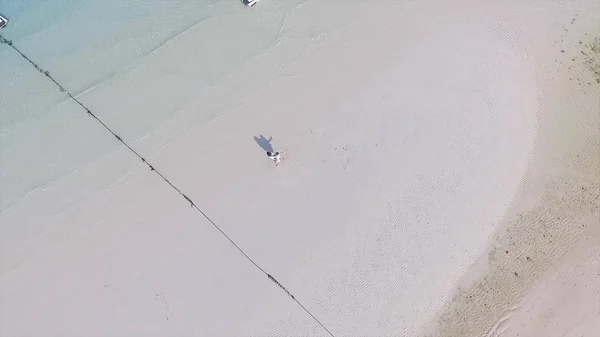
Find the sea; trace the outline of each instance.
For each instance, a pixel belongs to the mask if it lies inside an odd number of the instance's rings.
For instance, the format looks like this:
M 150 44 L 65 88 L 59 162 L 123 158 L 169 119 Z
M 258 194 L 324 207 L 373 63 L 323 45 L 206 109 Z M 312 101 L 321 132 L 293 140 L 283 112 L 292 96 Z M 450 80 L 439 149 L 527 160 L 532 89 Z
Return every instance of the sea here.
M 0 33 L 42 68 L 47 70 L 71 92 L 77 94 L 124 70 L 148 53 L 160 47 L 175 37 L 203 21 L 228 11 L 245 10 L 244 6 L 235 2 L 227 5 L 224 1 L 190 0 L 157 1 L 71 0 L 5 0 L 0 7 L 0 14 L 9 19 L 9 23 Z M 45 78 L 30 72 L 34 68 L 5 46 L 1 46 L 0 51 L 2 63 L 2 127 L 42 113 L 44 108 L 60 101 L 60 97 L 50 98 L 51 93 L 46 94 L 42 88 L 37 88 Z M 22 104 L 30 99 L 33 93 L 40 104 Z
M 283 3 L 265 0 L 252 7 L 245 6 L 240 0 L 145 0 L 129 1 L 107 0 L 4 0 L 0 2 L 0 14 L 10 20 L 0 33 L 14 48 L 6 44 L 0 45 L 0 140 L 2 144 L 0 185 L 3 191 L 0 201 L 1 209 L 5 210 L 22 197 L 67 173 L 65 167 L 74 168 L 93 160 L 88 151 L 70 157 L 80 157 L 78 162 L 56 160 L 58 149 L 50 149 L 47 140 L 60 131 L 77 132 L 78 120 L 64 116 L 66 104 L 73 104 L 72 100 L 30 62 L 20 55 L 19 51 L 60 84 L 69 93 L 103 115 L 114 127 L 132 138 L 148 132 L 215 83 L 221 75 L 233 73 L 240 64 L 276 44 L 288 12 L 305 3 L 298 0 Z M 159 108 L 143 109 L 152 94 L 160 90 L 162 97 L 152 104 L 165 104 Z M 110 120 L 111 114 L 131 116 L 126 125 L 117 120 Z M 181 67 L 182 63 L 195 65 L 191 72 Z M 126 86 L 127 97 L 114 97 L 126 91 L 118 86 Z M 148 89 L 148 81 L 155 86 L 164 86 L 159 89 Z M 85 115 L 84 108 L 71 112 Z M 102 97 L 93 101 L 88 94 Z M 59 122 L 66 125 L 51 125 Z

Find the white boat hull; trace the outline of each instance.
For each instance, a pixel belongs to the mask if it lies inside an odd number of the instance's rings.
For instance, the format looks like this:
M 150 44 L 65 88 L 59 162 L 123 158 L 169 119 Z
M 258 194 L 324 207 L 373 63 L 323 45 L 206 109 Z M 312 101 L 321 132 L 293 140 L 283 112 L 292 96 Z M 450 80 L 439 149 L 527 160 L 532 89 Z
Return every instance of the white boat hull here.
M 242 0 L 242 1 L 245 5 L 249 7 L 253 6 L 261 0 Z

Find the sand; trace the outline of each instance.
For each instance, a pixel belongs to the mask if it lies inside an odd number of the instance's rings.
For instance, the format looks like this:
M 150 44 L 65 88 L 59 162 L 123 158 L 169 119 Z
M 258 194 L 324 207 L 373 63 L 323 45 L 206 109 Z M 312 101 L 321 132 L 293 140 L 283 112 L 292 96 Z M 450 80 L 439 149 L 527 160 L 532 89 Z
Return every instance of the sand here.
M 595 244 L 581 243 L 583 247 L 577 247 L 575 251 L 565 256 L 563 262 L 556 265 L 536 283 L 518 305 L 503 320 L 496 329 L 504 336 L 593 336 L 598 334 L 598 318 L 600 314 L 600 296 L 598 292 L 598 267 L 600 262 L 599 257 L 598 243 L 599 235 L 591 236 L 588 240 L 595 240 Z
M 264 0 L 249 10 L 235 2 L 217 2 L 208 18 L 194 22 L 187 7 L 164 9 L 174 18 L 182 17 L 176 28 L 137 33 L 110 51 L 124 60 L 109 59 L 103 47 L 116 36 L 99 34 L 64 60 L 55 54 L 62 43 L 74 46 L 67 23 L 29 34 L 15 32 L 14 44 L 56 77 L 61 84 L 193 201 L 257 264 L 276 279 L 335 336 L 533 336 L 541 332 L 595 336 L 598 308 L 591 294 L 598 294 L 597 265 L 600 134 L 599 91 L 587 54 L 599 27 L 597 2 L 497 2 L 314 2 L 278 3 Z M 2 123 L 0 243 L 0 336 L 44 335 L 71 336 L 328 336 L 327 331 L 252 264 L 174 190 L 49 81 L 6 46 L 0 46 L 2 62 L 14 64 L 2 86 Z M 284 154 L 283 164 L 275 167 L 253 137 L 273 137 L 272 146 Z M 33 42 L 58 41 L 50 49 Z M 570 314 L 568 307 L 586 309 Z M 81 72 L 69 71 L 73 62 Z

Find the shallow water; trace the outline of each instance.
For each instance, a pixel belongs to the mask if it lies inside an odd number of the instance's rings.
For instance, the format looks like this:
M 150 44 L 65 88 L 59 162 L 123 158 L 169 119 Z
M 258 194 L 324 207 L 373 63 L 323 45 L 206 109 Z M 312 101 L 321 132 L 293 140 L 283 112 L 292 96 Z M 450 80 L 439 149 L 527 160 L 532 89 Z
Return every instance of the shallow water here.
M 110 1 L 8 1 L 3 3 L 3 15 L 9 19 L 9 25 L 0 33 L 11 41 L 41 67 L 47 70 L 74 95 L 107 80 L 132 66 L 140 59 L 184 31 L 204 20 L 228 13 L 219 8 L 219 1 L 140 1 L 132 2 Z M 40 77 L 27 75 L 30 65 L 8 54 L 13 52 L 3 47 L 0 51 L 3 60 L 2 103 L 4 107 L 2 115 L 3 127 L 44 112 L 62 100 L 52 99 L 53 93 L 36 92 L 36 104 L 24 105 L 23 102 L 31 98 L 25 83 L 30 86 L 47 79 Z

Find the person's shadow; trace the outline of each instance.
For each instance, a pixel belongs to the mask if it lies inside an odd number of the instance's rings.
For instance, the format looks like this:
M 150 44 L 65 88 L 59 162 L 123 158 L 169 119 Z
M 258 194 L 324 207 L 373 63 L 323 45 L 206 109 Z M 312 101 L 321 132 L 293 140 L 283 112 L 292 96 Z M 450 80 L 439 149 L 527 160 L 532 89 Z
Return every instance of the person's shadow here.
M 259 137 L 255 136 L 254 137 L 255 142 L 261 147 L 264 151 L 273 153 L 274 151 L 272 145 L 271 146 L 272 137 L 268 137 L 270 138 L 268 139 L 261 134 Z

